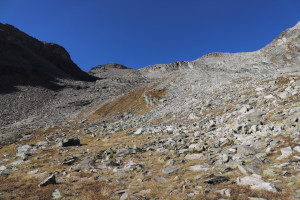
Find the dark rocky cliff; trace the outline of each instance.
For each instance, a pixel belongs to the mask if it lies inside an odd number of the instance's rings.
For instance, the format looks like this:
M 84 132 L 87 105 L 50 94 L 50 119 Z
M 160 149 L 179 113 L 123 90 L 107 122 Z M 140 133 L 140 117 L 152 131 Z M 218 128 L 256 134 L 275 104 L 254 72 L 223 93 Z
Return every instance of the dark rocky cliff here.
M 42 42 L 30 36 L 10 25 L 0 23 L 0 75 L 2 82 L 0 89 L 0 93 L 13 91 L 15 86 L 20 85 L 29 85 L 49 87 L 52 88 L 54 83 L 57 78 L 74 80 L 91 81 L 95 80 L 95 78 L 82 71 L 71 59 L 69 53 L 62 47 L 53 43 Z

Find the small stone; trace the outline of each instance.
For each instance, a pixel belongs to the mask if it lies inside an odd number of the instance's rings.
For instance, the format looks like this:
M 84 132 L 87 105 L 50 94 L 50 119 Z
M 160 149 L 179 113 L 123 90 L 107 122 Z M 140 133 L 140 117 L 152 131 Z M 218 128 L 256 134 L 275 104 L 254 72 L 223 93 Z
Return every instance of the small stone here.
M 202 158 L 203 156 L 203 154 L 199 154 L 195 153 L 197 154 L 187 154 L 185 157 L 185 159 L 189 160 L 193 160 Z
M 38 142 L 34 145 L 38 147 L 43 147 L 47 145 L 48 142 L 46 141 L 41 141 L 39 142 Z
M 163 169 L 163 173 L 168 174 L 172 173 L 179 170 L 180 169 L 182 168 L 179 166 L 170 166 L 168 167 Z
M 202 135 L 201 132 L 198 131 L 194 133 L 194 137 L 200 137 Z
M 164 182 L 169 180 L 171 178 L 161 177 L 158 177 L 154 178 L 155 181 L 160 182 Z
M 124 190 L 119 190 L 114 193 L 116 194 L 122 194 L 126 193 L 127 189 L 122 189 Z
M 282 148 L 281 151 L 282 155 L 275 159 L 277 160 L 281 160 L 290 156 L 293 152 L 291 147 L 284 147 L 286 148 Z
M 137 129 L 134 133 L 134 135 L 141 135 L 143 132 L 143 128 L 141 128 Z
M 264 97 L 266 99 L 271 99 L 275 97 L 271 94 Z
M 296 146 L 295 148 L 294 146 L 294 151 L 298 151 L 296 152 L 300 153 L 300 146 Z
M 105 169 L 106 167 L 106 165 L 104 164 L 103 165 L 99 165 L 98 164 L 97 169 Z
M 263 87 L 259 87 L 255 89 L 255 91 L 260 92 L 264 90 L 264 88 Z
M 231 189 L 225 188 L 226 189 L 218 190 L 215 192 L 222 194 L 220 195 L 224 195 L 230 197 L 231 195 Z
M 3 171 L 7 169 L 3 164 L 1 167 L 0 165 L 0 171 Z
M 23 146 L 18 147 L 18 151 L 16 155 L 17 157 L 21 157 L 23 161 L 24 160 L 27 160 L 27 157 L 31 154 L 28 152 L 31 147 L 32 146 L 27 145 L 23 145 Z
M 192 152 L 199 152 L 200 153 L 205 150 L 204 145 L 199 143 L 194 143 L 196 144 L 191 144 L 189 147 L 189 151 Z
M 169 134 L 173 134 L 174 130 L 174 127 L 170 126 L 169 125 L 166 129 L 166 132 Z
M 43 181 L 37 186 L 42 187 L 49 185 L 50 184 L 56 184 L 56 179 L 54 174 L 50 176 Z
M 124 192 L 120 198 L 120 200 L 124 200 L 128 199 L 128 193 L 126 191 L 125 194 Z
M 65 165 L 71 165 L 77 161 L 79 159 L 77 157 L 74 157 L 64 160 L 62 164 Z
M 233 153 L 236 153 L 238 151 L 234 148 L 229 148 L 228 150 Z
M 282 92 L 277 95 L 279 97 L 282 99 L 287 99 L 288 97 L 288 92 L 284 91 L 286 92 Z
M 226 163 L 227 162 L 229 161 L 229 157 L 228 154 L 223 154 L 222 157 L 222 161 Z
M 268 146 L 265 152 L 267 154 L 271 153 L 271 152 L 275 150 L 271 147 L 269 146 Z
M 52 199 L 59 199 L 63 197 L 61 195 L 59 189 L 58 189 L 54 190 L 54 192 L 52 194 Z
M 191 166 L 188 168 L 192 171 L 207 171 L 211 169 L 211 168 L 206 167 L 202 165 L 193 165 L 195 166 Z

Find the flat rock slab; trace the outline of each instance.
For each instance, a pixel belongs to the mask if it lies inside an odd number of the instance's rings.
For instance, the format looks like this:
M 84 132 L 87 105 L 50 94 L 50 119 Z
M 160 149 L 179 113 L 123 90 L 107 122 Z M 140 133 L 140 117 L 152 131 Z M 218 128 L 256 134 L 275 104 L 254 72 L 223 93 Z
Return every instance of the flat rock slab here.
M 246 175 L 257 174 L 261 174 L 262 172 L 262 171 L 258 165 L 252 163 L 252 164 L 246 166 L 242 165 L 238 165 L 238 169 L 244 174 Z
M 237 178 L 237 181 L 238 185 L 247 185 L 251 186 L 251 189 L 259 189 L 266 190 L 272 192 L 278 192 L 274 185 L 270 183 L 264 182 L 259 175 L 253 174 L 254 175 L 244 177 L 242 178 Z
M 187 154 L 185 157 L 185 159 L 189 160 L 193 160 L 202 158 L 203 156 L 203 154 L 199 154 L 195 153 L 196 154 Z
M 168 174 L 172 173 L 176 171 L 177 171 L 183 167 L 177 166 L 171 166 L 163 169 L 163 173 Z
M 207 171 L 211 169 L 211 168 L 201 165 L 193 165 L 195 166 L 191 166 L 188 168 L 192 171 Z
M 171 178 L 161 177 L 158 177 L 154 178 L 155 181 L 160 182 L 164 182 L 169 180 Z
M 134 135 L 141 135 L 143 132 L 143 128 L 141 128 L 137 129 L 134 133 Z
M 84 158 L 86 159 L 82 160 L 79 164 L 74 167 L 75 170 L 85 170 L 90 168 L 94 165 L 95 161 L 94 159 L 88 158 Z

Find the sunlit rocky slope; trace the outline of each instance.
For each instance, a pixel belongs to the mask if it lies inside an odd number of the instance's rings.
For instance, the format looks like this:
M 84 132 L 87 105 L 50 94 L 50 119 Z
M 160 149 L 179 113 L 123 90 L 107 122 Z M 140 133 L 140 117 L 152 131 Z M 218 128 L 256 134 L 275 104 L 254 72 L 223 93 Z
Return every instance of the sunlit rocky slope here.
M 295 26 L 283 32 L 268 45 L 261 50 L 247 53 L 212 53 L 193 61 L 185 61 L 150 66 L 137 70 L 113 63 L 97 66 L 88 71 L 85 77 L 93 77 L 97 80 L 72 79 L 68 77 L 58 77 L 60 87 L 56 90 L 38 85 L 17 85 L 14 92 L 1 92 L 2 126 L 0 130 L 2 145 L 0 151 L 0 199 L 176 199 L 300 199 L 300 95 L 300 22 Z M 50 99 L 41 104 L 28 94 L 28 88 L 45 92 Z M 23 109 L 21 105 L 31 106 L 35 112 L 23 111 L 23 115 L 15 114 L 14 110 Z M 39 95 L 41 102 L 46 97 Z

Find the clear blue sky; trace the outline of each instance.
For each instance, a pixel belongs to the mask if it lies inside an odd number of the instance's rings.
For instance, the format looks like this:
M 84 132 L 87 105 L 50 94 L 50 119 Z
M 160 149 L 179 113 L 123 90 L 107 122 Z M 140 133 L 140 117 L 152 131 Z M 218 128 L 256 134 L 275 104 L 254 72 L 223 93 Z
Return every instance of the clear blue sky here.
M 295 0 L 85 0 L 0 0 L 0 22 L 11 24 L 39 40 L 58 43 L 67 49 L 75 63 L 85 71 L 97 65 L 112 62 L 120 63 L 133 68 L 140 68 L 148 65 L 173 62 L 183 60 L 193 60 L 212 52 L 241 52 L 258 50 L 268 44 L 282 31 L 295 25 L 300 19 L 300 0 Z

